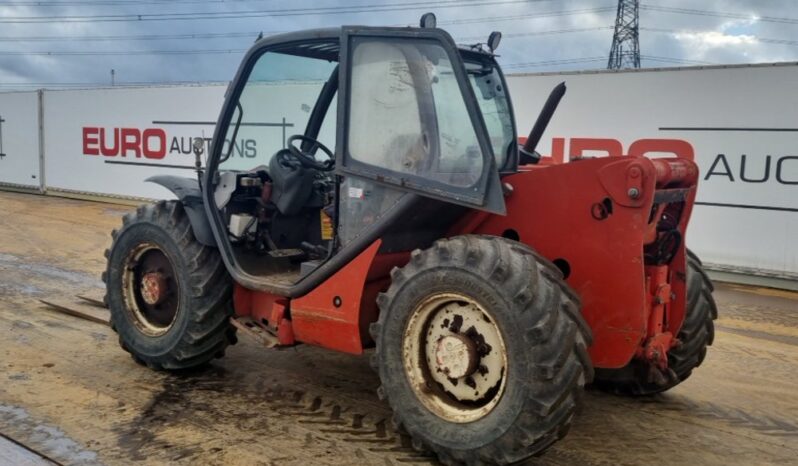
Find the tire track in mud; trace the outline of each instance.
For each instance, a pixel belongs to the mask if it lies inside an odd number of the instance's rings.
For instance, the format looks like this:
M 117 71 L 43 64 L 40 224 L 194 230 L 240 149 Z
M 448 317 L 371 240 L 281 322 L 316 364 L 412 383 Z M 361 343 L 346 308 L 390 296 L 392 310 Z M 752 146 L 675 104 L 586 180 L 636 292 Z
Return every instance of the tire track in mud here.
M 682 396 L 669 394 L 630 400 L 639 407 L 643 407 L 642 411 L 652 414 L 676 413 L 686 415 L 692 418 L 699 418 L 707 420 L 718 421 L 729 426 L 756 432 L 766 436 L 775 437 L 798 438 L 798 425 L 795 421 L 764 414 L 756 414 L 737 408 L 728 407 L 706 401 L 694 401 Z
M 720 354 L 725 354 L 739 356 L 749 357 L 757 361 L 758 367 L 754 369 L 748 368 L 749 371 L 760 373 L 755 369 L 760 369 L 763 367 L 780 367 L 783 372 L 789 370 L 794 370 L 794 365 L 789 361 L 790 356 L 784 352 L 761 348 L 752 349 L 740 346 L 729 346 L 723 347 L 713 347 L 713 352 Z M 766 370 L 761 374 L 767 375 Z
M 722 325 L 716 324 L 716 330 L 743 336 L 779 343 L 795 346 L 798 346 L 798 336 L 785 335 L 781 335 L 759 330 L 730 327 Z
M 218 366 L 212 366 L 204 370 L 182 375 L 165 375 L 160 393 L 156 393 L 133 420 L 116 425 L 111 429 L 117 436 L 117 446 L 124 456 L 135 461 L 152 458 L 157 452 L 172 449 L 167 456 L 170 461 L 201 458 L 203 462 L 223 461 L 219 456 L 224 450 L 225 436 L 233 432 L 236 442 L 261 442 L 273 440 L 288 454 L 284 460 L 295 459 L 290 452 L 305 449 L 324 455 L 336 450 L 350 451 L 362 464 L 438 464 L 434 457 L 417 452 L 412 448 L 409 438 L 395 431 L 383 414 L 353 408 L 324 395 L 261 380 L 254 385 Z M 172 441 L 168 434 L 188 427 L 220 434 L 217 442 Z
M 798 328 L 798 307 L 796 303 L 798 293 L 784 292 L 785 296 L 777 296 L 757 293 L 755 288 L 750 290 L 726 284 L 719 284 L 715 293 L 718 297 L 719 323 L 728 320 L 759 324 L 768 324 L 791 328 Z
M 781 326 L 787 328 L 794 328 L 798 327 L 798 309 L 794 312 L 786 312 L 782 309 L 775 309 L 765 306 L 756 306 L 726 305 L 721 308 L 718 322 L 723 323 L 724 321 L 733 322 L 737 321 L 740 322 L 756 324 L 771 324 Z

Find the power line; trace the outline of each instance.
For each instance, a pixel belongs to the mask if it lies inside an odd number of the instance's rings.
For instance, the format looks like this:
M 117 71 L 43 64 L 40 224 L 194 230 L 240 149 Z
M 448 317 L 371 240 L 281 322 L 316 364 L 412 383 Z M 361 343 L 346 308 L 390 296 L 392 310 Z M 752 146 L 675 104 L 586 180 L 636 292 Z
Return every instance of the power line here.
M 161 13 L 97 15 L 37 16 L 23 16 L 0 18 L 0 23 L 48 23 L 57 22 L 66 23 L 113 22 L 170 21 L 216 19 L 231 19 L 265 17 L 275 17 L 348 14 L 371 12 L 388 12 L 436 8 L 437 9 L 500 5 L 550 1 L 552 0 L 470 0 L 465 5 L 462 1 L 454 0 L 438 0 L 425 2 L 421 1 L 350 6 L 320 7 L 262 10 L 250 10 L 231 12 L 207 12 Z
M 646 55 L 641 55 L 641 59 L 642 58 L 649 61 L 655 61 L 667 63 L 687 64 L 692 65 L 712 65 L 717 64 L 712 62 L 694 60 L 678 58 Z
M 129 5 L 152 4 L 159 4 L 163 5 L 170 4 L 226 4 L 238 2 L 272 1 L 274 0 L 93 0 L 73 0 L 57 1 L 39 0 L 21 1 L 11 0 L 13 1 L 0 2 L 0 6 L 83 6 L 114 6 Z
M 108 87 L 108 82 L 40 82 L 18 83 L 5 83 L 0 83 L 0 88 L 5 87 L 9 88 L 22 87 L 34 87 L 41 86 L 46 87 L 50 86 L 55 87 L 88 87 L 97 86 Z M 230 81 L 133 81 L 131 82 L 117 82 L 115 87 L 145 86 L 152 85 L 225 85 Z
M 640 9 L 649 11 L 702 16 L 706 16 L 732 19 L 753 20 L 767 22 L 786 24 L 798 24 L 798 18 L 779 17 L 767 16 L 761 16 L 749 14 L 728 12 L 721 12 L 684 8 L 668 7 L 656 5 L 645 4 L 641 4 Z
M 189 49 L 185 50 L 124 50 L 102 51 L 0 51 L 0 56 L 104 56 L 121 55 L 125 56 L 136 55 L 193 55 L 216 54 L 235 54 L 244 53 L 249 49 Z
M 243 37 L 247 38 L 254 37 L 262 32 L 266 35 L 288 32 L 284 30 L 279 31 L 224 32 L 220 33 L 195 33 L 156 35 L 152 34 L 138 35 L 111 35 L 91 36 L 79 35 L 39 36 L 12 36 L 0 37 L 0 42 L 35 42 L 58 41 L 87 41 L 164 40 L 238 38 Z M 467 18 L 437 22 L 441 25 L 458 25 L 488 23 L 561 16 L 565 16 L 612 11 L 612 8 L 593 8 L 591 9 L 567 10 L 528 14 L 473 18 Z
M 81 50 L 76 51 L 72 50 L 62 51 L 0 51 L 0 56 L 81 56 L 104 55 L 186 55 L 209 54 L 219 54 L 244 53 L 249 49 L 196 49 L 174 50 L 121 50 L 120 49 L 107 51 Z M 504 37 L 511 38 L 529 36 L 539 36 L 607 30 L 612 28 L 609 26 L 601 27 L 540 31 L 520 33 L 512 33 L 504 35 Z M 485 36 L 471 36 L 456 39 L 460 43 L 485 39 Z
M 503 69 L 531 68 L 536 67 L 562 65 L 595 62 L 603 62 L 606 58 L 602 56 L 598 57 L 594 57 L 572 58 L 531 62 L 513 63 L 507 64 L 502 66 Z
M 607 59 L 602 56 L 597 56 L 593 57 L 571 58 L 564 59 L 537 61 L 537 62 L 514 63 L 503 65 L 502 69 L 510 69 L 529 68 L 549 66 L 577 64 L 596 62 L 602 62 Z M 708 62 L 670 57 L 643 55 L 640 57 L 647 60 L 668 63 L 698 65 L 711 65 L 714 63 Z
M 600 13 L 613 11 L 614 7 L 599 7 L 592 8 L 543 12 L 505 16 L 481 18 L 461 19 L 438 21 L 439 25 L 456 25 L 491 22 L 496 22 L 510 20 L 538 18 L 550 17 L 567 16 L 592 13 Z
M 155 35 L 126 35 L 92 36 L 69 35 L 57 36 L 22 36 L 0 37 L 0 42 L 36 42 L 59 41 L 126 41 L 149 40 L 170 40 L 193 39 L 247 38 L 253 38 L 262 32 L 266 35 L 276 34 L 288 31 L 254 31 L 250 32 L 201 33 Z
M 104 51 L 82 50 L 74 51 L 69 50 L 63 51 L 0 51 L 0 56 L 21 56 L 25 55 L 48 56 L 79 56 L 102 55 L 180 55 L 241 53 L 245 52 L 249 49 L 196 49 L 174 50 L 118 50 Z M 565 29 L 504 34 L 504 38 L 512 38 L 534 36 L 540 36 L 586 32 L 590 32 L 613 29 L 611 25 L 600 27 Z M 456 38 L 457 43 L 466 43 L 470 41 L 486 39 L 483 35 Z M 243 33 L 245 37 L 251 37 L 255 34 Z M 193 38 L 198 35 L 187 35 Z
M 188 49 L 186 50 L 124 50 L 102 51 L 35 51 L 31 52 L 15 51 L 0 51 L 0 56 L 38 55 L 43 56 L 52 56 L 65 55 L 70 56 L 113 55 L 182 55 L 243 53 L 248 49 Z M 612 29 L 612 25 L 603 27 L 583 28 L 537 31 L 505 34 L 506 38 L 533 36 L 539 36 L 607 30 Z M 693 64 L 714 64 L 710 62 L 666 57 L 658 57 L 650 55 L 644 55 L 640 57 L 658 61 L 664 61 Z M 798 40 L 774 39 L 763 38 L 755 36 L 747 36 L 754 40 L 765 43 L 798 46 Z M 643 30 L 658 33 L 676 34 L 681 33 L 704 33 L 712 31 L 685 31 L 657 28 L 639 28 Z M 482 39 L 482 36 L 459 37 L 457 42 L 464 42 Z M 530 62 L 537 65 L 554 63 L 561 60 L 548 60 L 550 61 Z M 241 33 L 246 37 L 251 37 L 255 33 Z M 585 59 L 576 59 L 581 60 L 593 61 L 593 57 Z M 525 64 L 512 64 L 504 66 L 516 66 Z M 575 59 L 566 59 L 570 61 Z
M 535 31 L 516 33 L 510 33 L 502 34 L 502 39 L 534 36 L 540 36 L 562 34 L 588 32 L 592 32 L 606 30 L 611 30 L 613 26 L 604 26 L 600 27 L 580 28 L 541 31 Z M 481 36 L 471 36 L 458 38 L 458 42 L 465 42 L 475 40 L 485 39 L 485 35 Z
M 755 42 L 780 45 L 798 46 L 798 40 L 767 38 L 760 37 L 755 35 L 750 35 L 746 34 L 741 36 L 736 35 L 730 37 L 742 37 L 749 38 Z M 678 30 L 658 28 L 653 28 L 641 27 L 640 30 L 657 33 L 674 34 L 705 34 L 715 32 L 719 31 L 703 30 Z

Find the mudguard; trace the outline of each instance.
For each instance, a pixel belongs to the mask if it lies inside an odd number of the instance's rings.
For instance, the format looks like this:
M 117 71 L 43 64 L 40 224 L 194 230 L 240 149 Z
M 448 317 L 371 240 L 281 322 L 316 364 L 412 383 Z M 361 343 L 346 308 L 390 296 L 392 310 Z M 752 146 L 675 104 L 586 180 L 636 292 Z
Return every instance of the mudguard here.
M 198 180 L 190 178 L 167 175 L 158 175 L 146 179 L 145 181 L 158 184 L 168 189 L 175 194 L 187 212 L 192 229 L 197 240 L 203 245 L 208 246 L 217 247 L 204 207 Z

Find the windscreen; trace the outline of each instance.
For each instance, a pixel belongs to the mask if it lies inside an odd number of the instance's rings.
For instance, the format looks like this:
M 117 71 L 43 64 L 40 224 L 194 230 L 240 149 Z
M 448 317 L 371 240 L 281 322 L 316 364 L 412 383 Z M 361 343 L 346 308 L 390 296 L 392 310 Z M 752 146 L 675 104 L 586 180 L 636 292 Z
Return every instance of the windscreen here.
M 321 59 L 293 55 L 276 50 L 265 53 L 255 63 L 238 100 L 235 111 L 228 125 L 222 147 L 220 168 L 224 170 L 250 170 L 258 166 L 267 166 L 275 152 L 285 148 L 287 138 L 296 134 L 303 134 L 321 90 L 338 63 Z M 335 129 L 336 103 L 334 99 L 327 112 L 317 139 L 328 147 L 335 147 Z
M 508 97 L 507 90 L 499 68 L 492 60 L 470 60 L 465 57 L 465 65 L 489 135 L 496 161 L 496 167 L 503 168 L 509 155 L 515 149 L 517 145 L 512 112 Z

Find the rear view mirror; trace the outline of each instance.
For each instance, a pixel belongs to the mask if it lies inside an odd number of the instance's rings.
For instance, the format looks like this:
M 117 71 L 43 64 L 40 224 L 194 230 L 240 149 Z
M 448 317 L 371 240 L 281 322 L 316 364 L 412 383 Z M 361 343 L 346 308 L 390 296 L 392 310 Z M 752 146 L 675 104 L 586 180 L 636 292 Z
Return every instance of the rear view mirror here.
M 204 152 L 204 148 L 205 142 L 203 138 L 199 137 L 194 137 L 196 138 L 193 138 L 192 146 L 195 157 L 199 158 Z

